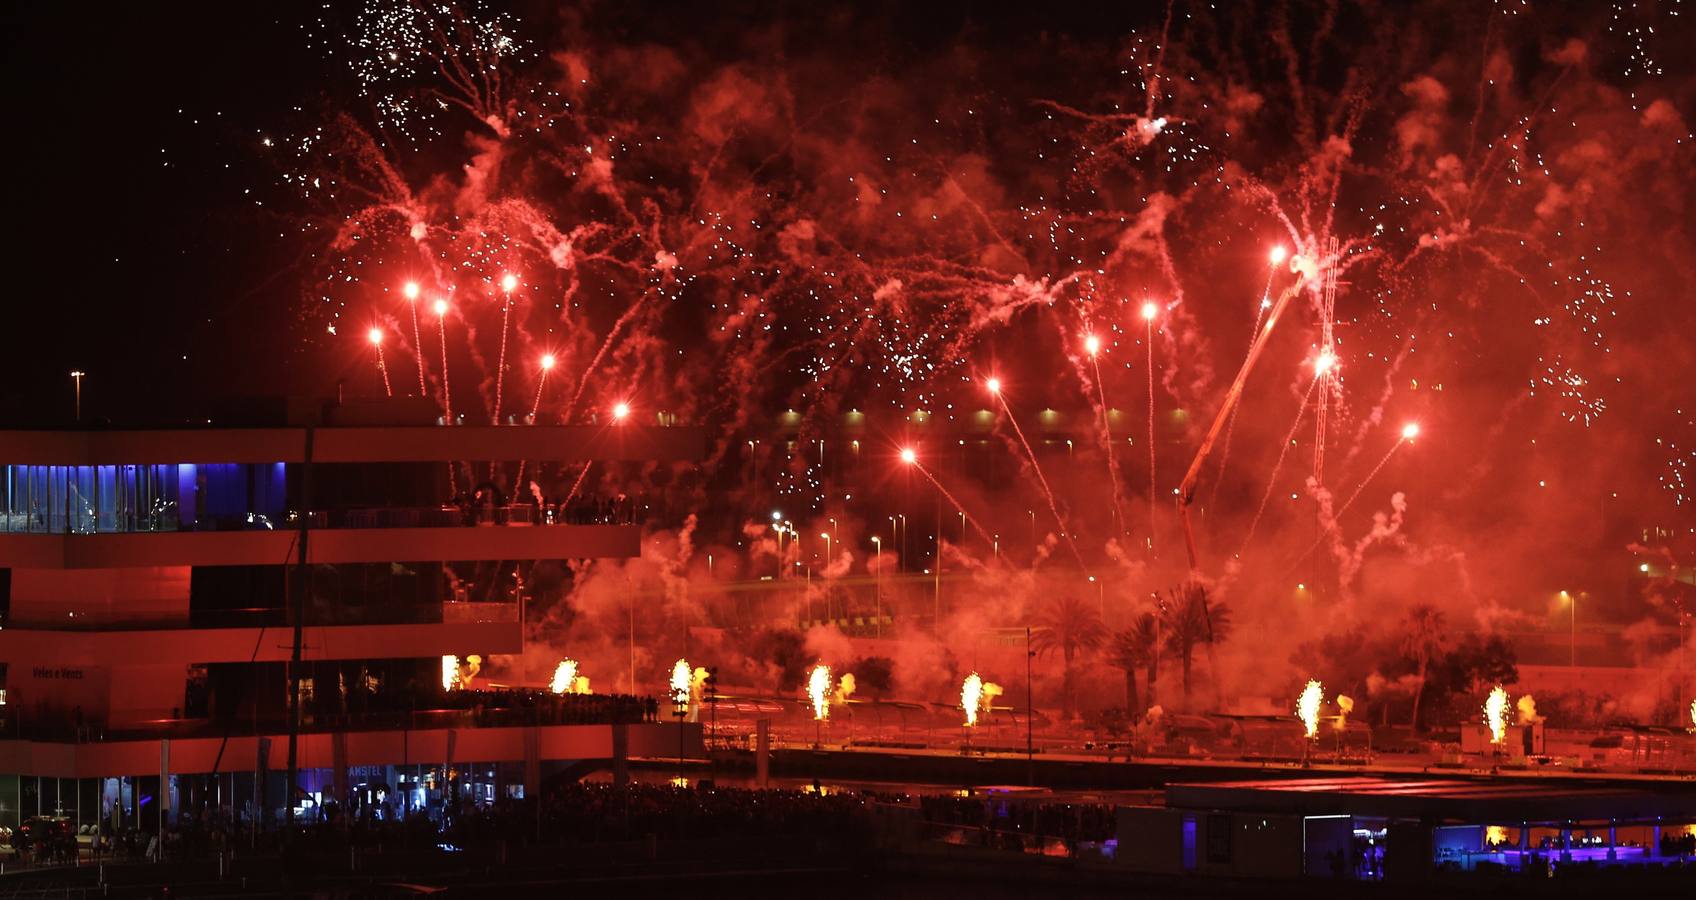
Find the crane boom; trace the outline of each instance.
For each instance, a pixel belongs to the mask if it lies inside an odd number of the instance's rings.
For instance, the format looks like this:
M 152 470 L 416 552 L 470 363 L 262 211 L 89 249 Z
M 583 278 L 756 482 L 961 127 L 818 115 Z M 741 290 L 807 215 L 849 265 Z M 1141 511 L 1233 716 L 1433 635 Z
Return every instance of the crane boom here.
M 1199 571 L 1199 559 L 1189 513 L 1200 472 L 1231 412 L 1239 401 L 1246 379 L 1266 345 L 1271 332 L 1292 298 L 1300 292 L 1303 282 L 1299 281 L 1282 291 L 1251 346 L 1249 351 L 1179 487 L 1178 503 L 1191 573 Z

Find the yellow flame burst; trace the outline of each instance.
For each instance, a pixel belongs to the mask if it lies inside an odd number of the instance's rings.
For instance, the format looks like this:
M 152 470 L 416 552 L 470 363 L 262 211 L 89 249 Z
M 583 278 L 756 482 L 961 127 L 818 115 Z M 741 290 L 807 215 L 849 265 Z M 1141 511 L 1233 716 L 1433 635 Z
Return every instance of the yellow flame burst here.
M 550 689 L 554 694 L 578 693 L 577 686 L 581 680 L 586 688 L 587 679 L 578 679 L 578 662 L 570 658 L 565 658 L 556 666 L 550 685 Z
M 979 674 L 974 671 L 964 681 L 961 692 L 961 708 L 965 715 L 965 724 L 969 727 L 975 727 L 979 717 L 982 702 L 983 682 Z
M 828 719 L 830 714 L 830 697 L 832 686 L 831 670 L 827 665 L 819 663 L 811 671 L 808 682 L 808 691 L 815 720 L 822 721 Z
M 1317 736 L 1320 712 L 1323 701 L 1323 687 L 1320 681 L 1310 678 L 1299 697 L 1295 713 L 1303 723 L 1306 737 L 1311 739 Z
M 444 655 L 441 659 L 441 683 L 444 691 L 452 691 L 460 686 L 460 666 L 458 657 L 454 655 Z
M 1696 700 L 1692 700 L 1690 707 L 1690 716 L 1693 729 L 1696 729 Z
M 961 693 L 961 708 L 965 715 L 965 724 L 969 727 L 976 727 L 980 714 L 990 711 L 994 698 L 1003 694 L 1003 689 L 998 684 L 984 681 L 976 672 L 972 672 L 963 683 Z
M 679 658 L 674 664 L 669 682 L 670 696 L 675 706 L 679 707 L 686 711 L 689 704 L 691 691 L 692 669 L 686 659 Z
M 1498 685 L 1491 692 L 1483 706 L 1483 718 L 1491 733 L 1491 744 L 1496 745 L 1502 744 L 1505 738 L 1506 726 L 1506 715 L 1510 705 L 1508 694 L 1502 686 Z

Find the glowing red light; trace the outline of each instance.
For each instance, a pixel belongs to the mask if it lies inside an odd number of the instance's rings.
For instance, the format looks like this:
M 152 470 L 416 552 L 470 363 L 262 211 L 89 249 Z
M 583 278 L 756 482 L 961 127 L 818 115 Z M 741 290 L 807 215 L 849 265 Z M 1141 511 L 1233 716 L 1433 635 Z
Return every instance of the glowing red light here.
M 433 308 L 436 315 L 441 316 L 445 316 L 449 308 L 448 304 L 445 300 L 439 299 L 434 302 Z
M 509 293 L 515 289 L 518 285 L 518 280 L 516 276 L 509 273 L 504 275 L 501 282 L 501 286 L 504 291 Z
M 545 371 L 550 370 L 554 367 L 556 361 L 554 356 L 551 354 L 547 354 L 541 357 L 540 364 L 541 368 Z
M 373 327 L 368 332 L 368 339 L 371 344 L 376 345 L 381 345 L 383 338 L 383 332 L 378 328 Z
M 1282 245 L 1277 245 L 1270 251 L 1270 262 L 1274 265 L 1282 263 L 1287 258 L 1288 250 Z
M 1420 426 L 1416 423 L 1410 422 L 1404 426 L 1401 433 L 1404 440 L 1410 440 L 1416 438 L 1420 432 Z
M 1101 345 L 1099 338 L 1092 334 L 1086 336 L 1084 343 L 1086 351 L 1089 355 L 1094 356 L 1099 352 Z
M 1141 308 L 1141 316 L 1145 321 L 1152 322 L 1158 315 L 1160 310 L 1158 305 L 1152 301 L 1146 301 Z
M 419 295 L 419 287 L 417 283 L 409 281 L 405 283 L 403 290 L 404 294 L 408 300 L 416 300 Z
M 903 463 L 910 464 L 916 463 L 917 459 L 915 451 L 910 448 L 903 448 L 900 452 L 900 457 Z
M 991 377 L 986 380 L 985 384 L 990 393 L 995 394 L 999 394 L 1001 386 L 999 379 L 995 377 Z
M 622 421 L 628 417 L 631 411 L 630 406 L 624 402 L 620 402 L 615 404 L 612 410 L 612 414 L 615 420 Z

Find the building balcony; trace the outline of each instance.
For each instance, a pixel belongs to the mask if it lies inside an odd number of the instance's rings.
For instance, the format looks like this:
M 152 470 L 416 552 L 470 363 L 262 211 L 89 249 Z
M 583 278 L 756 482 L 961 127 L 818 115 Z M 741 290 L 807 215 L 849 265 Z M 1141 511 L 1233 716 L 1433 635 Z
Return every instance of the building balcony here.
M 485 715 L 458 711 L 422 712 L 396 717 L 355 717 L 334 721 L 318 719 L 302 723 L 297 761 L 302 770 L 337 766 L 440 765 L 446 762 L 520 762 L 530 758 L 542 760 L 612 759 L 615 751 L 612 720 L 577 724 L 520 718 L 504 725 Z M 0 738 L 0 774 L 76 778 L 158 775 L 163 764 L 173 775 L 239 771 L 287 771 L 287 723 L 262 720 L 260 731 L 205 722 L 164 724 L 155 730 L 105 734 L 97 741 L 88 735 L 37 733 Z M 628 723 L 626 753 L 633 757 L 704 757 L 701 725 L 694 723 L 642 722 Z
M 124 466 L 192 463 L 334 463 L 447 462 L 456 460 L 645 461 L 694 461 L 705 455 L 705 430 L 698 427 L 669 427 L 622 424 L 613 426 L 469 426 L 322 427 L 311 430 L 310 453 L 306 428 L 189 428 L 169 430 L 102 431 L 0 431 L 0 464 L 48 466 Z
M 641 528 L 634 525 L 556 525 L 532 528 L 509 520 L 503 527 L 496 520 L 485 527 L 450 527 L 326 528 L 309 532 L 307 563 L 328 564 L 404 561 L 422 562 L 526 560 L 633 557 L 638 554 Z M 0 568 L 75 569 L 182 566 L 287 565 L 297 562 L 299 531 L 288 530 L 105 533 L 95 534 L 0 533 Z
M 50 629 L 30 626 L 0 628 L 0 656 L 14 671 L 39 667 L 61 668 L 142 666 L 146 665 L 280 662 L 290 659 L 289 627 L 283 625 L 237 628 L 152 627 L 128 628 L 119 625 L 96 631 Z M 311 661 L 419 658 L 461 654 L 472 648 L 481 653 L 520 653 L 523 648 L 523 637 L 516 604 L 444 604 L 444 621 L 435 623 L 347 625 L 308 625 L 302 658 Z M 479 607 L 475 612 L 457 610 L 462 606 Z M 457 609 L 451 620 L 445 611 L 451 606 Z

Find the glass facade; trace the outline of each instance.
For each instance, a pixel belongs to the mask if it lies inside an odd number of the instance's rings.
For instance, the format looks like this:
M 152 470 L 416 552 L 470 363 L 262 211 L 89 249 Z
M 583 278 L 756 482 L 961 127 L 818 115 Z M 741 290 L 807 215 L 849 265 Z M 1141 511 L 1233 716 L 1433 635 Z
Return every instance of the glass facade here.
M 7 465 L 0 476 L 0 532 L 77 534 L 268 528 L 281 520 L 285 507 L 285 465 L 279 464 L 189 464 L 73 466 Z

